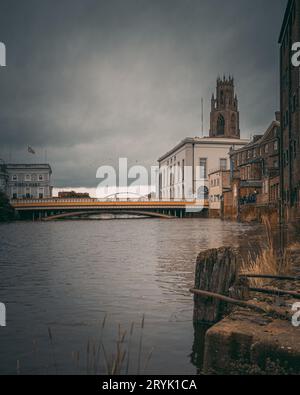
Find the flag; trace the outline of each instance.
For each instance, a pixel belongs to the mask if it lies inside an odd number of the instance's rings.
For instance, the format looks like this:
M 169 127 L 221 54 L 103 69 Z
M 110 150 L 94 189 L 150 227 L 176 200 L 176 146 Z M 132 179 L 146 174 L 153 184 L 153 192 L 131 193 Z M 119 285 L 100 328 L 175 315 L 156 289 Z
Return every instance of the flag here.
M 35 154 L 35 152 L 32 147 L 28 146 L 28 152 L 32 154 Z

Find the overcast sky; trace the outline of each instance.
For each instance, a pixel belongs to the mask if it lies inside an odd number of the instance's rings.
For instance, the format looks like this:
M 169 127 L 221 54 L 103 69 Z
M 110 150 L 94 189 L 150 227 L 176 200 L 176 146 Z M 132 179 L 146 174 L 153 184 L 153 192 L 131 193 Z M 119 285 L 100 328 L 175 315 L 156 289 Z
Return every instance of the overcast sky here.
M 205 102 L 205 129 L 207 134 L 209 127 L 210 98 L 215 88 L 217 75 L 234 74 L 239 99 L 242 137 L 263 133 L 279 107 L 279 91 L 278 38 L 287 0 L 43 0 L 0 0 L 0 40 L 7 46 L 7 68 L 0 68 L 0 157 L 8 161 L 10 152 L 13 161 L 44 162 L 46 149 L 48 160 L 53 168 L 54 184 L 59 187 L 93 187 L 97 184 L 95 176 L 98 166 L 116 163 L 119 157 L 128 157 L 131 164 L 153 165 L 159 157 L 185 137 L 201 136 L 201 96 Z M 37 152 L 36 156 L 27 155 L 27 145 L 31 145 Z

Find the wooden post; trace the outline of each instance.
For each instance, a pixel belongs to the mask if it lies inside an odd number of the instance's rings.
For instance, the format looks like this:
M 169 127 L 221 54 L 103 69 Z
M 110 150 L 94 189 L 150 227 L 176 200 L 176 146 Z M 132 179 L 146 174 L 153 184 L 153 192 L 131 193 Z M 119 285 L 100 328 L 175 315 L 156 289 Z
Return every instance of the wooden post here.
M 201 253 L 197 258 L 195 280 L 195 289 L 229 296 L 229 290 L 237 282 L 238 264 L 237 253 L 231 248 L 221 248 L 206 251 Z M 215 323 L 221 320 L 226 311 L 227 305 L 222 301 L 210 298 L 203 297 L 199 295 L 194 295 L 194 323 Z

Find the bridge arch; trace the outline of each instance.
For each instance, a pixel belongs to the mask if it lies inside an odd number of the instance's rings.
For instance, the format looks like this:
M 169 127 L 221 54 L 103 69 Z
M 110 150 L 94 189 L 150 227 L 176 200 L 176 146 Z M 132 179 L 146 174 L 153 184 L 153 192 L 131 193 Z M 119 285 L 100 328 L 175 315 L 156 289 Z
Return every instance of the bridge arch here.
M 152 218 L 174 219 L 176 217 L 169 215 L 161 214 L 156 212 L 146 211 L 136 211 L 124 210 L 120 211 L 114 210 L 101 211 L 97 210 L 98 211 L 80 211 L 66 212 L 45 217 L 41 220 L 46 221 L 51 221 L 59 219 L 65 219 L 75 217 L 80 217 L 94 215 L 104 214 L 123 215 L 127 215 L 144 216 Z

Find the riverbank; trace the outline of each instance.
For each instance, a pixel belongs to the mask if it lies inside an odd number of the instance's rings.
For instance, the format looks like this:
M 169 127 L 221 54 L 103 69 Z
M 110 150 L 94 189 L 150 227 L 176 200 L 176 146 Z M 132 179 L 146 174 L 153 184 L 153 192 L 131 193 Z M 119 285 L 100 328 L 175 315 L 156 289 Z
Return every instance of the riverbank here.
M 204 368 L 204 374 L 266 375 L 273 375 L 300 374 L 300 328 L 293 327 L 291 321 L 276 320 L 251 311 L 239 309 L 206 332 L 205 343 Z
M 292 319 L 279 319 L 275 316 L 259 313 L 252 310 L 239 307 L 208 330 L 205 336 L 205 347 L 203 369 L 203 374 L 210 375 L 288 375 L 300 375 L 300 326 L 293 325 Z M 299 303 L 299 298 L 272 296 L 256 293 L 251 296 L 257 304 L 264 303 L 286 311 L 292 316 L 292 308 L 295 303 Z M 300 245 L 295 244 L 285 252 L 292 264 L 289 275 L 300 276 Z M 292 281 L 264 280 L 264 287 L 271 288 L 280 287 L 281 290 L 300 292 L 300 281 Z

